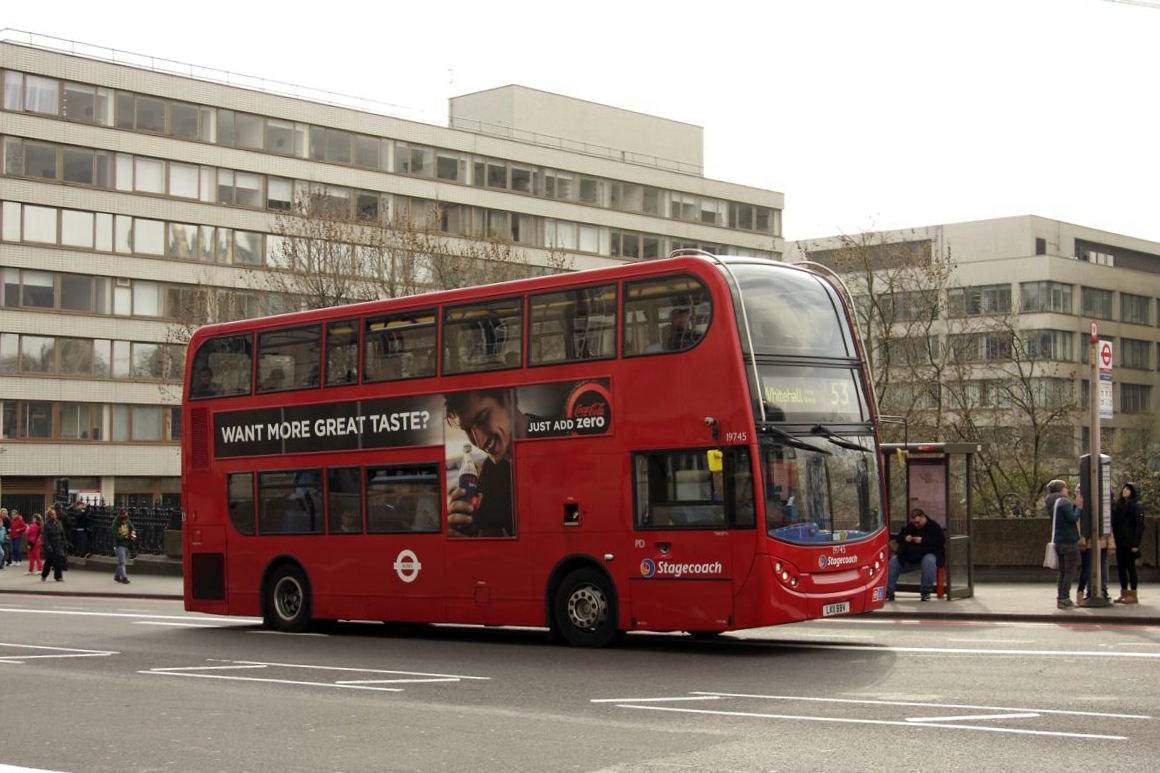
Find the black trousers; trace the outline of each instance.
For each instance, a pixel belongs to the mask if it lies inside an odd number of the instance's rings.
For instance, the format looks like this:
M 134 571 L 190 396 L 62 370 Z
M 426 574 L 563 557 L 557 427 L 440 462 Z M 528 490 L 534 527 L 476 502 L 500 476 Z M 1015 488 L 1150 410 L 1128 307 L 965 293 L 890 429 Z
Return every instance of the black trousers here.
M 1124 548 L 1116 546 L 1116 552 L 1117 566 L 1120 585 L 1122 589 L 1129 589 L 1134 591 L 1138 589 L 1138 576 L 1136 564 L 1139 553 L 1134 551 L 1130 548 Z
M 63 580 L 62 574 L 65 560 L 64 556 L 55 553 L 52 557 L 46 557 L 41 575 L 42 579 L 46 579 L 51 569 L 55 580 Z

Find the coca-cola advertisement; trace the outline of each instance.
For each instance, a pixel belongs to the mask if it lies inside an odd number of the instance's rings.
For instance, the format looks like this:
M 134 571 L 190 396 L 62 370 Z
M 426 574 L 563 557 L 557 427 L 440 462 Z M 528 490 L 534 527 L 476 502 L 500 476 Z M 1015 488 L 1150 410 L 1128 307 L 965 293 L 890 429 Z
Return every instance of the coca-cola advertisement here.
M 606 434 L 612 430 L 611 398 L 608 379 L 595 379 L 578 382 L 568 382 L 521 387 L 516 390 L 520 409 L 529 419 L 526 433 L 519 437 L 535 438 Z
M 506 537 L 515 535 L 511 458 L 513 440 L 604 434 L 611 431 L 611 404 L 608 378 L 514 388 L 484 389 L 444 394 L 446 422 L 444 438 L 448 497 L 448 529 L 453 536 Z

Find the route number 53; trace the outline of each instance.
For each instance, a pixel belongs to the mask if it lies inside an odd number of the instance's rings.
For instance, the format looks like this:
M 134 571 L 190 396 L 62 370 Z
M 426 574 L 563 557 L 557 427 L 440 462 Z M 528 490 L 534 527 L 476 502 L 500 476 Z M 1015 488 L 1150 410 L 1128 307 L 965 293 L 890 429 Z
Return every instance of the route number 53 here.
M 848 406 L 850 402 L 850 385 L 845 382 L 831 382 L 831 405 L 836 406 Z

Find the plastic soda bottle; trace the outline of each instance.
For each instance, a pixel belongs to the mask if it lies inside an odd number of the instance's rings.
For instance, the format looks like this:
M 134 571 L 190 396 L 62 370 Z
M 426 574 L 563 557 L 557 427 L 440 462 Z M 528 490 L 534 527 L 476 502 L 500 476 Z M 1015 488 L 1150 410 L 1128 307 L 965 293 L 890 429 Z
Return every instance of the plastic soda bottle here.
M 458 487 L 465 492 L 464 500 L 473 508 L 478 507 L 481 499 L 478 483 L 478 472 L 471 454 L 472 446 L 464 443 L 463 450 L 463 459 L 459 470 Z

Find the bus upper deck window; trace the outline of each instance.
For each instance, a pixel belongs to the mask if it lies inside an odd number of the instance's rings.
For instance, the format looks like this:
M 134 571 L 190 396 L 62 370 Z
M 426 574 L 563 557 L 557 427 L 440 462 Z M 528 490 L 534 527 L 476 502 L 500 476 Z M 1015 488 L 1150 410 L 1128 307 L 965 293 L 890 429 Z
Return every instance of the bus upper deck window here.
M 675 276 L 648 280 L 627 285 L 624 309 L 624 354 L 628 356 L 683 351 L 693 348 L 706 334 L 712 315 L 712 305 L 708 289 L 693 277 Z
M 189 398 L 194 399 L 249 394 L 251 385 L 252 341 L 250 334 L 244 334 L 210 339 L 202 343 L 195 354 L 189 387 Z

